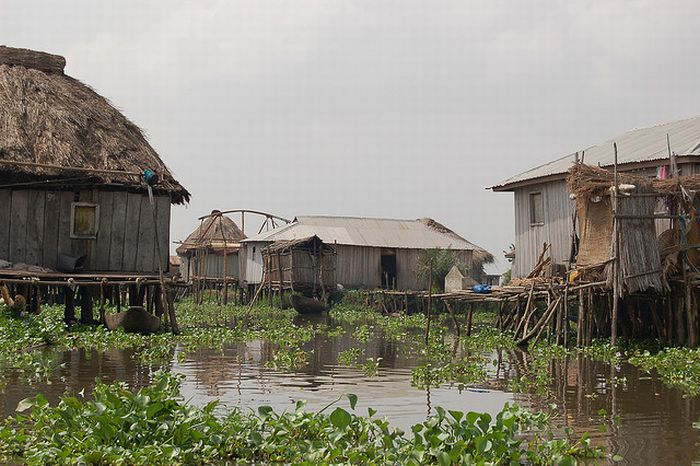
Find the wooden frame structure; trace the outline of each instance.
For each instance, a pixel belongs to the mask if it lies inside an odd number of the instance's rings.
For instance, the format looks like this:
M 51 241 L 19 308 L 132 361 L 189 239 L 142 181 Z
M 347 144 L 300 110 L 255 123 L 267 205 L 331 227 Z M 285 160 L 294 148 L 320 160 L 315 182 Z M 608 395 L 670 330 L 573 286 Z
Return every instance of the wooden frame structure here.
M 335 277 L 336 267 L 336 253 L 334 249 L 325 243 L 316 235 L 306 238 L 287 241 L 278 241 L 262 249 L 263 263 L 263 279 L 262 286 L 268 288 L 268 291 L 283 291 L 288 290 L 304 292 L 314 294 L 323 293 L 334 288 L 336 283 Z

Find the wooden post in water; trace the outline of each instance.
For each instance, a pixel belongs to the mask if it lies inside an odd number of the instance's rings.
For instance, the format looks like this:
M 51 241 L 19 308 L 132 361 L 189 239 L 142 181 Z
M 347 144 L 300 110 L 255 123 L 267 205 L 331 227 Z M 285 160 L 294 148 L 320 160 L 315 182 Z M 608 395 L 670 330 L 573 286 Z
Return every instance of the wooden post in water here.
M 92 291 L 90 287 L 85 286 L 81 286 L 80 289 L 81 303 L 81 307 L 80 322 L 84 324 L 93 324 L 93 302 Z
M 64 321 L 66 325 L 70 325 L 75 322 L 75 309 L 74 290 L 68 286 L 63 287 L 64 295 L 64 301 L 65 305 L 64 316 Z
M 461 329 L 458 321 L 455 315 L 454 310 L 451 303 L 449 301 L 445 300 L 445 305 L 448 311 L 456 331 L 457 337 L 461 337 Z
M 616 143 L 613 143 L 614 153 L 614 187 L 612 203 L 613 217 L 614 244 L 613 249 L 614 253 L 613 262 L 613 300 L 611 318 L 611 344 L 615 345 L 617 341 L 618 313 L 618 308 L 620 289 L 619 277 L 620 271 L 619 233 L 618 208 L 618 189 L 619 185 L 618 172 L 618 151 Z
M 498 312 L 497 327 L 501 332 L 503 329 L 503 315 L 504 301 L 500 299 L 498 306 Z
M 429 339 L 430 327 L 431 321 L 432 299 L 433 272 L 433 267 L 431 261 L 429 271 L 429 287 L 428 294 L 427 317 L 427 321 L 425 337 L 426 346 L 428 345 Z
M 470 303 L 468 312 L 467 329 L 467 336 L 471 336 L 472 330 L 472 323 L 474 307 L 474 303 Z
M 585 330 L 586 308 L 584 300 L 584 290 L 580 289 L 578 295 L 578 311 L 577 334 L 577 341 L 576 343 L 578 347 L 584 346 L 585 336 L 584 337 Z
M 227 244 L 226 237 L 222 220 L 222 215 L 219 215 L 219 221 L 224 245 L 223 258 L 224 263 L 223 268 L 223 304 L 227 306 L 228 300 L 228 275 L 227 252 Z

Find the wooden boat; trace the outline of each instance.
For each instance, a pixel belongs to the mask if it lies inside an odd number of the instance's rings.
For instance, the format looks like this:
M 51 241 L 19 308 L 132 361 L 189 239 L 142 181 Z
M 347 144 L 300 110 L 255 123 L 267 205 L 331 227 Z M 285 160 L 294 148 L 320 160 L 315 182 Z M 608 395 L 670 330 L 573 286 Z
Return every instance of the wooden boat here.
M 113 314 L 107 314 L 104 316 L 105 324 L 109 330 L 115 330 L 120 327 L 123 327 L 125 332 L 130 333 L 135 333 L 148 334 L 156 332 L 160 327 L 160 318 L 149 313 L 142 307 L 138 306 L 132 306 L 127 311 Z
M 321 301 L 316 299 L 307 297 L 300 295 L 291 295 L 290 300 L 292 306 L 298 313 L 303 314 L 308 314 L 319 313 L 323 312 L 327 310 L 327 305 Z

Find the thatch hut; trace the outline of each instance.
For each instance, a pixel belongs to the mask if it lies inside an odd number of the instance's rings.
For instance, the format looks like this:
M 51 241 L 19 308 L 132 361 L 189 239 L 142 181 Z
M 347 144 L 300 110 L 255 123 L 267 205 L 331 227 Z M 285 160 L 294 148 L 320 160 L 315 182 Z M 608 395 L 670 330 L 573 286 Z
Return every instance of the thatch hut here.
M 30 50 L 0 46 L 0 210 L 0 259 L 53 269 L 72 268 L 78 263 L 84 271 L 104 271 L 126 273 L 157 273 L 159 262 L 167 272 L 170 216 L 170 205 L 189 201 L 190 194 L 174 177 L 144 136 L 140 129 L 91 88 L 64 73 L 65 58 Z M 154 193 L 155 222 L 144 178 L 146 170 Z
M 334 249 L 322 241 L 319 237 L 315 236 L 293 240 L 275 242 L 262 249 L 263 265 L 263 286 L 267 286 L 272 290 L 284 291 L 285 290 L 314 292 L 320 290 L 334 288 L 336 284 L 336 254 Z
M 220 280 L 226 277 L 228 281 L 237 281 L 239 276 L 239 259 L 240 242 L 247 237 L 233 220 L 214 209 L 210 216 L 205 217 L 200 224 L 182 243 L 176 251 L 181 260 L 181 276 L 186 282 L 196 278 Z

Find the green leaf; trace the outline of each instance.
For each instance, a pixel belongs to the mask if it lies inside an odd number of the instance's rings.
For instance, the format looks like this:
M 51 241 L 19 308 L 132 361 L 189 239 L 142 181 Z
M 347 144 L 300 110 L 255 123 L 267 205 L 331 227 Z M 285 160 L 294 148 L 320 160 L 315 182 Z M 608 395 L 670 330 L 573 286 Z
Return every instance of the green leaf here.
M 354 394 L 347 394 L 347 398 L 349 399 L 351 409 L 353 409 L 354 410 L 358 400 L 358 397 Z
M 330 418 L 332 424 L 336 427 L 340 429 L 345 429 L 351 422 L 351 417 L 349 413 L 343 409 L 338 407 L 331 413 Z
M 620 455 L 618 454 L 616 454 L 611 458 L 613 462 L 619 462 L 623 461 L 624 458 Z
M 452 460 L 450 456 L 446 452 L 442 451 L 440 451 L 437 455 L 437 459 L 440 466 L 449 466 L 452 464 Z
M 16 410 L 18 412 L 23 412 L 35 406 L 35 402 L 34 398 L 25 398 L 18 403 Z
M 260 445 L 263 441 L 263 437 L 262 436 L 259 432 L 254 431 L 250 433 L 249 437 L 252 442 L 256 445 Z
M 260 417 L 265 418 L 269 417 L 272 412 L 273 412 L 273 408 L 265 405 L 266 406 L 262 406 L 258 407 L 258 412 L 260 416 Z

